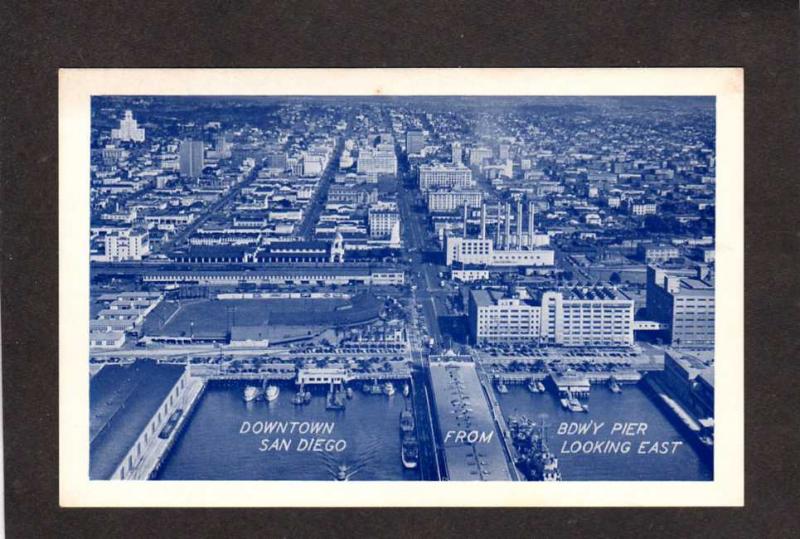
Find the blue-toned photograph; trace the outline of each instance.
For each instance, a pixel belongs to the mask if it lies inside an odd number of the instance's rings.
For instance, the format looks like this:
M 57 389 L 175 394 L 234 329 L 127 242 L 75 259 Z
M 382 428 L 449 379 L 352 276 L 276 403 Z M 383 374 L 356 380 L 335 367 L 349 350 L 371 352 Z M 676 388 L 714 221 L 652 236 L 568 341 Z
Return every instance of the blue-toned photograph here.
M 91 103 L 90 358 L 89 478 L 93 480 L 438 481 L 712 481 L 714 449 L 716 102 L 714 97 L 94 96 Z

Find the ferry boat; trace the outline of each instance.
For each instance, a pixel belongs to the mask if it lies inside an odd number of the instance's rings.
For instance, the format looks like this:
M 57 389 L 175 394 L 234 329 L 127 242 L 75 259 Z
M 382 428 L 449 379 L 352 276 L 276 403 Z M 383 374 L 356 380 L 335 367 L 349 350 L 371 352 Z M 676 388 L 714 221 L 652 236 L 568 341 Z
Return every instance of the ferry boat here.
M 407 436 L 403 440 L 401 448 L 401 458 L 404 468 L 409 469 L 414 469 L 418 466 L 419 456 L 419 445 L 415 437 L 411 436 Z
M 504 394 L 508 393 L 508 389 L 506 385 L 500 380 L 497 381 L 496 388 L 499 394 Z
M 261 392 L 259 388 L 255 386 L 247 386 L 244 390 L 243 398 L 246 402 L 250 402 L 256 400 L 260 396 Z
M 279 387 L 274 385 L 269 385 L 266 389 L 264 393 L 265 398 L 267 402 L 271 402 L 276 400 L 278 398 L 280 391 Z
M 383 391 L 387 396 L 391 396 L 395 394 L 395 389 L 394 385 L 390 382 L 386 382 L 383 387 Z
M 415 422 L 413 413 L 408 409 L 404 409 L 400 414 L 400 429 L 402 434 L 413 433 L 415 426 Z
M 587 412 L 589 407 L 584 405 L 576 398 L 572 396 L 568 401 L 568 407 L 571 412 Z
M 562 477 L 558 467 L 558 458 L 548 449 L 546 434 L 546 427 L 543 421 L 538 425 L 524 417 L 512 417 L 508 421 L 509 430 L 511 435 L 515 455 L 514 460 L 516 465 L 529 481 L 561 481 Z
M 612 393 L 619 394 L 622 392 L 621 388 L 616 379 L 613 376 L 608 379 L 608 386 Z

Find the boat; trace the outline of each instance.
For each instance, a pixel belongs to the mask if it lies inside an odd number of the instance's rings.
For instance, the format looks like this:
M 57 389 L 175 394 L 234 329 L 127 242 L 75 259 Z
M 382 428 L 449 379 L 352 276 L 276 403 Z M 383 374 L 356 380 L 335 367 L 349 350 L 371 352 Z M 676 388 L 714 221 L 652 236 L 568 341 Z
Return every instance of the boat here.
M 536 386 L 540 393 L 545 391 L 545 387 L 542 381 L 537 381 L 536 384 Z
M 243 397 L 246 402 L 250 402 L 256 400 L 260 396 L 261 392 L 259 388 L 255 386 L 248 386 L 244 389 L 244 393 Z
M 408 383 L 405 383 L 403 387 L 403 391 L 402 392 L 404 397 L 408 397 L 410 393 L 410 387 Z
M 378 382 L 376 378 L 371 385 L 365 386 L 367 387 L 367 391 L 366 392 L 373 395 L 382 394 L 384 393 L 384 388 L 381 387 L 378 383 Z
M 401 458 L 404 468 L 409 469 L 414 469 L 418 466 L 419 456 L 419 445 L 415 437 L 411 436 L 407 436 L 403 441 L 401 447 Z
M 542 420 L 539 425 L 524 417 L 509 417 L 508 424 L 515 454 L 514 459 L 515 464 L 529 481 L 561 481 L 562 477 L 558 467 L 558 459 L 549 449 L 547 444 L 546 427 Z
M 336 389 L 332 384 L 326 398 L 326 410 L 345 410 L 345 403 L 342 397 L 342 392 Z
M 386 382 L 383 387 L 383 391 L 387 396 L 391 396 L 395 394 L 395 390 L 394 385 L 390 382 Z
M 355 471 L 350 471 L 350 468 L 345 464 L 340 464 L 337 469 L 335 476 L 335 481 L 348 481 L 350 477 L 356 473 Z
M 308 404 L 311 400 L 311 394 L 309 391 L 305 390 L 301 387 L 292 398 L 291 402 L 296 405 L 301 405 Z
M 408 409 L 404 409 L 400 414 L 400 425 L 401 433 L 405 434 L 414 432 L 415 427 L 415 422 L 413 413 Z
M 608 386 L 612 393 L 619 394 L 622 392 L 620 386 L 614 377 L 613 376 L 608 379 Z
M 560 401 L 561 404 L 564 409 L 568 409 L 570 408 L 569 403 L 569 401 L 565 398 L 561 398 Z
M 540 392 L 538 387 L 536 383 L 532 378 L 528 383 L 527 385 L 528 389 L 531 393 L 538 393 Z
M 508 389 L 506 385 L 500 380 L 498 380 L 496 386 L 498 393 L 503 394 L 504 394 L 508 393 Z
M 348 399 L 352 399 L 354 393 L 352 388 L 351 387 L 347 387 L 346 390 L 346 396 Z
M 280 391 L 279 387 L 274 385 L 269 385 L 266 389 L 264 393 L 265 399 L 269 402 L 275 401 L 278 398 Z

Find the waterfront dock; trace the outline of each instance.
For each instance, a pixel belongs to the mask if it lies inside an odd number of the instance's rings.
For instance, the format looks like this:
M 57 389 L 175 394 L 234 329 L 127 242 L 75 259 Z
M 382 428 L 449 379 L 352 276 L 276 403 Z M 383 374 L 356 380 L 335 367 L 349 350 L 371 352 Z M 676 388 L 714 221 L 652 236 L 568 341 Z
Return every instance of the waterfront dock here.
M 178 406 L 183 409 L 183 413 L 168 438 L 164 439 L 157 436 L 152 437 L 149 445 L 143 450 L 141 458 L 127 479 L 134 480 L 144 480 L 151 479 L 158 470 L 185 426 L 189 422 L 195 407 L 200 400 L 206 387 L 207 381 L 200 378 L 192 378 L 192 382 L 184 394 L 181 402 Z
M 501 429 L 495 418 L 503 415 L 493 412 L 473 362 L 431 362 L 430 370 L 440 441 L 444 454 L 446 478 L 450 480 L 487 481 L 512 480 L 516 474 L 503 445 Z

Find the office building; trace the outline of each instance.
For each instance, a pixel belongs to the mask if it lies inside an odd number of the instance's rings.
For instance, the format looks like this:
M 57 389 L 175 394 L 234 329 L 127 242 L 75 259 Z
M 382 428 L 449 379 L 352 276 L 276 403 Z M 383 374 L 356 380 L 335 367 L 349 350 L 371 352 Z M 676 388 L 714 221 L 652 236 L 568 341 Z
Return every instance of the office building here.
M 695 278 L 672 274 L 668 271 L 654 266 L 647 266 L 647 311 L 650 318 L 669 327 L 668 337 L 673 346 L 690 348 L 695 347 L 700 348 L 713 347 L 714 342 L 715 304 L 715 289 L 712 276 L 702 266 L 698 268 Z
M 203 142 L 190 139 L 184 139 L 181 143 L 179 153 L 179 168 L 181 176 L 192 178 L 196 178 L 201 176 L 204 165 L 204 149 Z
M 470 169 L 462 165 L 421 165 L 419 168 L 419 186 L 421 191 L 427 191 L 433 188 L 466 188 L 474 186 L 474 180 Z
M 425 140 L 424 133 L 419 130 L 408 130 L 406 133 L 406 151 L 408 155 L 419 154 L 425 145 Z
M 493 156 L 493 151 L 489 148 L 481 147 L 476 148 L 472 148 L 470 151 L 470 166 L 481 166 L 485 160 L 490 160 Z
M 462 209 L 465 205 L 469 207 L 480 207 L 482 202 L 483 196 L 482 191 L 478 190 L 455 189 L 453 190 L 430 190 L 427 194 L 427 207 L 429 212 L 451 212 L 458 209 Z
M 457 142 L 453 142 L 451 145 L 451 160 L 452 164 L 459 166 L 463 164 L 463 159 L 461 143 Z
M 399 225 L 400 219 L 399 211 L 395 203 L 380 203 L 370 207 L 368 213 L 368 220 L 369 234 L 371 238 L 382 238 L 390 236 L 394 228 Z
M 542 292 L 536 299 L 527 289 L 519 288 L 509 295 L 497 290 L 483 289 L 471 290 L 468 308 L 470 331 L 473 342 L 498 342 L 525 341 L 564 346 L 631 346 L 633 342 L 634 301 L 621 292 L 608 286 L 566 288 Z
M 105 257 L 107 261 L 141 260 L 145 256 L 149 255 L 149 234 L 147 230 L 142 228 L 136 228 L 132 229 L 124 229 L 112 232 L 106 235 L 104 240 L 105 252 Z
M 112 139 L 134 142 L 145 142 L 145 128 L 138 128 L 138 122 L 133 117 L 132 111 L 126 110 L 124 114 L 124 118 L 120 121 L 120 125 L 118 129 L 112 129 L 111 135 Z
M 397 159 L 394 149 L 390 146 L 383 146 L 376 148 L 364 148 L 359 151 L 357 166 L 358 173 L 370 176 L 375 176 L 380 174 L 397 175 Z

